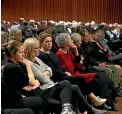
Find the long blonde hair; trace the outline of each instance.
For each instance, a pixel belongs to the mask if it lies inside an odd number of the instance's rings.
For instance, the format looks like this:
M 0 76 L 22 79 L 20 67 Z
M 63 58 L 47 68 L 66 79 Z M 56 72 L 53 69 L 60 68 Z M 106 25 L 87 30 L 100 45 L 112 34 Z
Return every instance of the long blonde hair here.
M 37 39 L 35 38 L 29 38 L 25 40 L 23 46 L 24 44 L 25 50 L 25 56 L 28 60 L 32 61 L 35 57 L 35 49 L 38 45 L 39 48 L 39 43 Z

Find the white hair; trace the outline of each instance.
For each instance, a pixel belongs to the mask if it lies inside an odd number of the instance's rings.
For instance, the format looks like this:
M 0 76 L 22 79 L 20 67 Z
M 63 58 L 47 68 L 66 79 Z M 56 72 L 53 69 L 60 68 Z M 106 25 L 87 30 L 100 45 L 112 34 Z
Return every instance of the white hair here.
M 66 44 L 68 40 L 67 37 L 67 33 L 60 33 L 57 37 L 56 35 L 55 41 L 59 47 L 64 47 Z
M 81 35 L 78 33 L 74 33 L 71 35 L 71 39 L 75 42 L 77 42 L 80 38 L 81 40 Z

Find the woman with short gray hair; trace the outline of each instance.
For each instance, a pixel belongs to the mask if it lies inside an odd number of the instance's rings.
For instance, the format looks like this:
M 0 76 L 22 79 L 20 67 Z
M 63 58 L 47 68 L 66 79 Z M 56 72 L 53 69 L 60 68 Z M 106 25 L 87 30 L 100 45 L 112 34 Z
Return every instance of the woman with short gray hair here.
M 108 84 L 106 83 L 104 83 L 104 82 L 103 78 L 106 78 L 102 75 L 104 74 L 94 73 L 96 72 L 92 73 L 84 73 L 86 72 L 85 70 L 83 74 L 81 71 L 82 71 L 82 65 L 78 64 L 77 64 L 76 60 L 78 60 L 78 58 L 75 58 L 70 50 L 72 48 L 74 52 L 76 57 L 80 56 L 79 55 L 78 50 L 76 46 L 71 39 L 71 37 L 61 33 L 57 38 L 56 36 L 56 41 L 59 46 L 60 46 L 60 48 L 57 52 L 56 55 L 60 61 L 60 65 L 74 76 L 79 76 L 84 77 L 84 78 L 88 83 L 88 84 L 92 85 L 92 91 L 93 91 L 97 96 L 99 92 L 99 95 L 105 98 L 109 98 L 107 96 L 102 96 L 104 95 L 102 94 L 100 93 L 104 91 L 100 89 L 103 84 L 103 83 L 105 84 Z M 93 81 L 95 80 L 98 79 L 98 81 L 97 82 Z M 112 98 L 110 99 L 114 99 L 116 96 L 113 98 L 111 94 L 111 96 Z M 93 88 L 93 85 L 97 85 L 98 86 L 94 86 Z M 115 93 L 115 92 L 113 89 L 112 91 Z M 108 82 L 109 80 L 108 78 L 107 81 Z M 62 48 L 63 43 L 64 45 Z M 79 36 L 78 34 L 77 36 Z M 112 94 L 114 93 L 110 93 Z M 80 61 L 80 58 L 79 59 Z M 106 77 L 107 78 L 107 75 Z M 105 95 L 107 94 L 104 94 Z

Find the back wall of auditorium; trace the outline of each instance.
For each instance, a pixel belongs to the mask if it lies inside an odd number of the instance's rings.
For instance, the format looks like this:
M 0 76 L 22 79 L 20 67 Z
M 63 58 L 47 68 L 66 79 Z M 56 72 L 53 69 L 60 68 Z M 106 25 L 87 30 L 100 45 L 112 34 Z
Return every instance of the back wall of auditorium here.
M 57 21 L 61 20 L 68 21 L 73 21 L 73 20 L 85 22 L 90 21 L 90 22 L 93 20 L 98 23 L 104 22 L 108 23 L 112 23 L 116 22 L 118 23 L 122 23 L 122 0 L 2 0 L 1 3 L 1 19 L 4 20 L 12 22 L 14 21 L 18 21 L 20 17 L 26 18 L 24 19 L 27 20 L 33 19 L 38 21 L 43 20 L 53 20 Z

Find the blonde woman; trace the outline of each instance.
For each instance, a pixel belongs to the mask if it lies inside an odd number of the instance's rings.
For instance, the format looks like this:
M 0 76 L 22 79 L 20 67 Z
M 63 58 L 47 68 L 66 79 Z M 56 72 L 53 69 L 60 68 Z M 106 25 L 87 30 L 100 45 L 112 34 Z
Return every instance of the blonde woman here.
M 35 38 L 29 38 L 27 39 L 26 39 L 24 43 L 25 51 L 25 55 L 26 59 L 30 60 L 29 61 L 34 75 L 39 81 L 41 83 L 40 88 L 41 89 L 45 91 L 49 91 L 50 95 L 52 93 L 51 97 L 55 98 L 59 98 L 57 99 L 61 100 L 62 106 L 63 108 L 61 114 L 66 114 L 64 113 L 71 114 L 75 114 L 75 113 L 71 108 L 70 99 L 71 101 L 71 86 L 69 82 L 68 81 L 64 81 L 55 83 L 49 78 L 52 76 L 52 71 L 50 67 L 49 67 L 45 64 L 39 59 L 36 56 L 40 55 L 39 54 L 40 49 L 38 40 Z M 47 96 L 46 94 L 45 96 Z
M 69 96 L 68 98 L 70 98 L 69 92 L 70 93 L 68 88 L 66 90 L 66 86 L 67 87 L 69 82 L 65 80 L 60 82 L 57 84 L 53 82 L 50 78 L 52 75 L 52 69 L 45 64 L 38 58 L 35 56 L 39 56 L 40 51 L 39 44 L 38 40 L 35 38 L 30 38 L 26 40 L 25 40 L 24 44 L 25 50 L 25 57 L 30 61 L 31 67 L 35 77 L 39 80 L 41 84 L 40 88 L 44 90 L 54 87 L 57 89 L 54 92 L 53 97 L 56 94 L 57 97 L 60 93 L 60 97 L 63 107 L 63 109 L 66 113 L 67 111 L 67 106 L 68 104 L 68 108 L 69 106 L 70 100 L 66 102 L 66 96 Z M 93 111 L 96 114 L 103 114 L 105 113 L 104 109 L 103 111 L 95 109 L 93 108 L 95 107 L 91 107 L 85 99 L 82 94 L 78 86 L 74 85 L 71 86 L 72 88 L 72 99 L 76 99 L 75 101 L 79 100 L 78 101 L 78 105 L 79 103 L 78 107 L 81 113 L 82 112 L 83 114 L 87 114 L 87 110 Z M 64 112 L 60 113 L 63 114 L 64 114 Z M 78 110 L 74 111 L 77 112 L 77 111 Z M 60 92 L 59 90 L 60 87 Z M 58 93 L 57 91 L 58 89 Z M 65 104 L 67 103 L 67 105 Z M 69 114 L 69 112 L 67 113 Z

